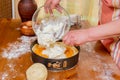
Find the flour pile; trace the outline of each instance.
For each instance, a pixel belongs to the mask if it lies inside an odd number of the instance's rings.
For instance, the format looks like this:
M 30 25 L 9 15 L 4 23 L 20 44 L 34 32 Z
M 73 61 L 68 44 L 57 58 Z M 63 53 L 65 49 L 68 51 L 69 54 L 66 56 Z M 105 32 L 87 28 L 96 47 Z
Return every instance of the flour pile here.
M 45 50 L 42 51 L 42 53 L 49 56 L 49 58 L 53 58 L 55 59 L 58 58 L 56 59 L 66 58 L 65 54 L 64 54 L 66 50 L 66 47 L 59 44 L 56 44 L 52 47 L 50 47 Z
M 47 18 L 43 19 L 39 25 L 37 24 L 35 24 L 34 29 L 35 32 L 37 36 L 38 42 L 39 44 L 44 46 L 49 47 L 51 43 L 52 44 L 55 43 L 57 40 L 62 39 L 62 38 L 64 35 L 69 29 L 68 23 L 68 19 L 64 16 L 65 17 L 61 17 L 55 18 L 57 17 Z
M 24 53 L 30 52 L 30 46 L 32 42 L 36 39 L 36 37 L 32 37 L 22 36 L 21 37 L 17 39 L 18 40 L 12 43 L 9 43 L 7 48 L 3 49 L 2 56 L 3 57 L 8 59 L 17 58 L 21 55 L 26 54 Z

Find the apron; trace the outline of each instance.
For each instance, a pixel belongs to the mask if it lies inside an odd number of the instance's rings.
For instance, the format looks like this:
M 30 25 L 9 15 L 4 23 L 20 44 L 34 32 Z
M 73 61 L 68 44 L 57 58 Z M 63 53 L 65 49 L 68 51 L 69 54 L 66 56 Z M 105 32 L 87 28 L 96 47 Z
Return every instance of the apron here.
M 100 4 L 101 5 L 100 8 L 100 15 L 101 13 L 100 17 L 99 22 L 100 25 L 103 24 L 110 22 L 115 20 L 120 19 L 120 0 L 99 0 L 101 1 Z M 118 37 L 114 38 L 111 38 L 103 40 L 101 40 L 101 42 L 110 53 L 113 59 L 119 68 L 120 70 L 120 38 Z

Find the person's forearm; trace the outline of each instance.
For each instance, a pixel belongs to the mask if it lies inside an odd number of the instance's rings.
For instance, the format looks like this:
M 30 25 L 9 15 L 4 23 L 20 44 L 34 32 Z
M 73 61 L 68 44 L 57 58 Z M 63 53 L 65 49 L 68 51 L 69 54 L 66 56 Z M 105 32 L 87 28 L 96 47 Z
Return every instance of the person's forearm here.
M 100 25 L 96 27 L 91 28 L 87 31 L 89 31 L 89 37 L 90 41 L 99 40 L 108 38 L 118 36 L 120 36 L 120 19 L 112 22 L 110 22 L 106 24 Z

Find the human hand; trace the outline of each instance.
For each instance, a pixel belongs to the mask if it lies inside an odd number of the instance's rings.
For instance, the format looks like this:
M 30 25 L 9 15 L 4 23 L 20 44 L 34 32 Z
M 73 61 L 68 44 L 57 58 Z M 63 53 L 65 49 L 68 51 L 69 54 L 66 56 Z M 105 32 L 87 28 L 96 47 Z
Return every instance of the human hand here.
M 44 7 L 47 14 L 49 12 L 51 14 L 53 14 L 53 11 L 51 10 L 55 9 L 59 11 L 60 13 L 62 9 L 62 8 L 59 3 L 60 3 L 60 0 L 46 0 Z
M 73 45 L 78 46 L 81 44 L 82 44 L 89 41 L 89 34 L 87 29 L 83 29 L 85 30 L 74 30 L 70 31 L 63 37 L 63 41 L 65 44 L 73 46 Z

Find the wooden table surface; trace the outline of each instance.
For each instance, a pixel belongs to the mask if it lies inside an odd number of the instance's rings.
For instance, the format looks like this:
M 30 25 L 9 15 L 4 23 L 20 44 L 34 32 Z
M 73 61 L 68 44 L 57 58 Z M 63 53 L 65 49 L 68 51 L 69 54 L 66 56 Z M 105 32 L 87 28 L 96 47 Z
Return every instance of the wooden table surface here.
M 102 44 L 98 41 L 99 42 L 95 42 L 87 43 L 83 45 L 81 45 L 81 49 L 79 59 L 78 65 L 73 68 L 69 70 L 58 72 L 51 72 L 49 71 L 47 80 L 120 80 L 120 71 L 114 62 L 109 54 L 105 49 Z M 15 48 L 11 49 L 8 48 L 12 46 L 8 46 L 11 44 L 14 47 L 19 45 L 17 44 L 20 44 L 21 46 L 19 39 L 20 37 L 24 37 L 20 32 L 19 28 L 20 26 L 20 20 L 2 19 L 0 19 L 0 80 L 27 80 L 26 77 L 25 73 L 29 66 L 33 64 L 31 58 L 31 53 L 29 52 L 23 54 L 24 51 L 21 52 L 21 53 L 17 52 L 16 55 L 19 53 L 20 55 L 16 57 L 13 57 L 14 55 L 10 58 L 9 55 L 6 57 L 5 58 L 4 54 L 12 54 L 13 51 L 14 53 L 14 49 Z M 89 26 L 89 24 L 85 21 L 84 21 L 80 24 L 84 27 Z M 27 36 L 25 37 L 30 38 L 32 37 L 27 37 Z M 9 51 L 10 51 L 12 52 L 9 53 Z M 18 43 L 14 43 L 17 42 L 19 42 Z

